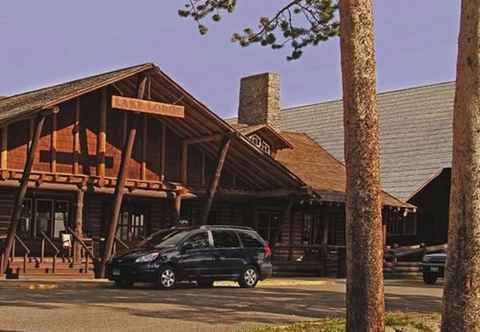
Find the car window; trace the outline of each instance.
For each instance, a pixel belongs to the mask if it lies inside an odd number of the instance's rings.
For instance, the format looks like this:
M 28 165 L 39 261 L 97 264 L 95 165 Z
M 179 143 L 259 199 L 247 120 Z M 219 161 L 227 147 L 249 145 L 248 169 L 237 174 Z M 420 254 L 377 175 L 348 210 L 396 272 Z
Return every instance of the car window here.
M 214 244 L 216 248 L 235 248 L 240 247 L 240 244 L 238 238 L 234 232 L 230 231 L 217 231 L 213 230 L 212 233 L 214 241 Z
M 253 234 L 245 232 L 238 232 L 239 236 L 242 242 L 244 247 L 249 248 L 254 248 L 263 247 L 263 245 L 258 238 L 256 238 Z
M 174 246 L 178 244 L 181 240 L 187 236 L 188 232 L 184 231 L 179 231 L 181 232 L 173 232 L 165 234 L 161 234 L 163 235 L 163 237 L 159 236 L 149 241 L 148 244 L 159 248 L 160 247 L 165 247 Z
M 188 238 L 183 244 L 185 246 L 186 244 L 190 245 L 192 249 L 202 249 L 207 248 L 209 247 L 209 243 L 208 236 L 207 232 L 202 232 L 195 234 Z

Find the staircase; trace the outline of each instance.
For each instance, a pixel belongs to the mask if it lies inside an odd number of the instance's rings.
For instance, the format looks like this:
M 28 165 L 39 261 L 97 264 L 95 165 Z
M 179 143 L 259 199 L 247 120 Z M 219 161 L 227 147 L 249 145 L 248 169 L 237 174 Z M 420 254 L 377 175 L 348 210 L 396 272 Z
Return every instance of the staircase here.
M 55 258 L 55 265 L 53 262 L 53 257 L 45 257 L 42 262 L 35 258 L 29 258 L 25 261 L 23 257 L 15 257 L 10 263 L 6 275 L 6 279 L 42 279 L 46 278 L 69 279 L 94 279 L 94 266 L 91 261 L 74 264 L 60 258 Z

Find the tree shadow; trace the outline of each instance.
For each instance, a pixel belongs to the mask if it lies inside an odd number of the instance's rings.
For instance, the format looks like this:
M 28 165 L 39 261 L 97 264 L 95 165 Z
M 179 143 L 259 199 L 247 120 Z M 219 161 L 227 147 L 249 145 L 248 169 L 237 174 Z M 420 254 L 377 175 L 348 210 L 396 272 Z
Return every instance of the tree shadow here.
M 0 305 L 36 307 L 40 309 L 52 309 L 52 306 L 44 304 L 58 305 L 67 304 L 96 306 L 134 316 L 212 324 L 240 324 L 248 323 L 263 324 L 267 323 L 283 324 L 301 320 L 316 319 L 327 316 L 343 316 L 345 312 L 345 297 L 343 285 L 332 287 L 265 287 L 253 289 L 244 289 L 233 287 L 217 287 L 210 289 L 202 289 L 186 287 L 170 291 L 155 290 L 148 287 L 123 290 L 110 287 L 78 289 L 59 289 L 44 291 L 36 291 L 4 289 L 0 295 Z M 405 295 L 386 291 L 385 299 L 388 310 L 409 312 L 428 313 L 440 311 L 441 298 L 434 295 Z

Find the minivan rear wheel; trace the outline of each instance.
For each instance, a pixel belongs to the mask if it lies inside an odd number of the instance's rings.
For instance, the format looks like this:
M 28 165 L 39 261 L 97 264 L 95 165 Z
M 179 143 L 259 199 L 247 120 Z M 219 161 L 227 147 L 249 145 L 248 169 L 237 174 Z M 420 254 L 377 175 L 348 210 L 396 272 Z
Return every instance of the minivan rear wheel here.
M 170 266 L 166 266 L 162 268 L 161 268 L 159 272 L 158 281 L 157 279 L 157 284 L 160 289 L 171 289 L 175 287 L 176 283 L 176 274 L 174 268 Z
M 254 288 L 258 282 L 259 278 L 258 271 L 254 266 L 248 265 L 250 266 L 245 267 L 242 272 L 238 282 L 239 282 L 240 287 L 245 288 Z

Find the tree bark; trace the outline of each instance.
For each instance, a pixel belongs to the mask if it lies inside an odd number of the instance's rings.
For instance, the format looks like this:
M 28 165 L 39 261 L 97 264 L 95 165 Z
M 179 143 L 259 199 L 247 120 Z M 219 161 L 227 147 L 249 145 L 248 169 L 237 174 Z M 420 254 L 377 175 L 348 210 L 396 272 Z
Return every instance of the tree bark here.
M 458 48 L 456 92 L 454 105 L 452 173 L 450 201 L 448 252 L 443 304 L 442 331 L 480 331 L 480 0 L 463 0 Z
M 376 107 L 376 82 L 372 0 L 340 0 L 340 32 L 345 141 L 345 155 L 347 179 L 346 212 L 347 270 L 347 331 L 384 331 L 383 249 L 383 244 L 379 168 L 379 138 L 378 119 Z

